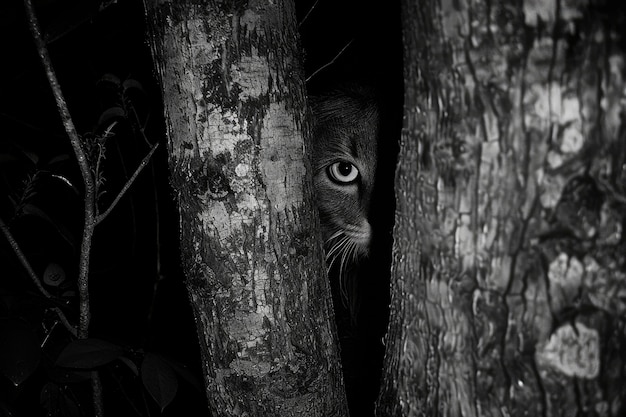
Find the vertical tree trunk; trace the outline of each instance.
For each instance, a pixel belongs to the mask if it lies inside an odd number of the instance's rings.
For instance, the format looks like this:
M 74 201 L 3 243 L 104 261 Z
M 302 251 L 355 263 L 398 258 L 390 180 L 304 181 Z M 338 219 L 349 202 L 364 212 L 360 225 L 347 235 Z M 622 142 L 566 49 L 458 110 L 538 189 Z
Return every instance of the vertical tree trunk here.
M 403 17 L 405 48 L 405 121 L 396 178 L 397 206 L 393 263 L 392 309 L 385 362 L 384 381 L 377 409 L 378 416 L 623 416 L 626 412 L 626 303 L 625 244 L 623 234 L 626 182 L 624 113 L 625 95 L 625 6 L 623 2 L 570 0 L 536 1 L 427 1 L 403 0 Z
M 181 245 L 187 287 L 198 328 L 208 398 L 213 416 L 347 416 L 347 411 L 335 340 L 330 298 L 320 240 L 317 217 L 312 205 L 310 169 L 303 138 L 308 132 L 305 114 L 305 97 L 292 2 L 288 0 L 270 1 L 146 1 L 153 52 L 163 91 L 168 138 L 171 178 L 180 209 Z

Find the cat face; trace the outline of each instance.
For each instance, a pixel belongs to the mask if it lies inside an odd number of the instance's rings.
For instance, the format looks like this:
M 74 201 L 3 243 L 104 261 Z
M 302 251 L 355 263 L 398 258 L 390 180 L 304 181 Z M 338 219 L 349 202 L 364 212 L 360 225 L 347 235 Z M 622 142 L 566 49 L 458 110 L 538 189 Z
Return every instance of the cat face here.
M 378 112 L 372 100 L 355 93 L 338 93 L 313 100 L 313 110 L 315 121 L 313 140 L 313 163 L 314 185 L 329 268 L 337 258 L 341 267 L 368 253 L 372 232 L 368 218 L 370 202 L 375 177 L 378 124 Z

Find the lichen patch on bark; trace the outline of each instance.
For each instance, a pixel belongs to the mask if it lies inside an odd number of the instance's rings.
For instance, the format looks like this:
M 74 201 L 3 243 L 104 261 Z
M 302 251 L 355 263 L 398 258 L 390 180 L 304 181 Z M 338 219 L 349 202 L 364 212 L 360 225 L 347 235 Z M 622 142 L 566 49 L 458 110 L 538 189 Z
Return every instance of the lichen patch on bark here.
M 570 377 L 575 377 L 587 379 L 593 379 L 598 376 L 600 369 L 600 338 L 597 330 L 590 328 L 579 322 L 572 324 L 566 324 L 558 328 L 545 345 L 538 347 L 537 352 L 535 356 L 539 366 L 543 366 L 548 365 Z
M 305 176 L 304 151 L 301 139 L 285 135 L 285 133 L 295 131 L 284 128 L 295 123 L 283 103 L 271 103 L 261 133 L 261 170 L 266 181 L 265 186 L 267 197 L 273 209 L 280 211 L 295 208 L 302 204 L 303 188 L 303 183 L 301 179 Z

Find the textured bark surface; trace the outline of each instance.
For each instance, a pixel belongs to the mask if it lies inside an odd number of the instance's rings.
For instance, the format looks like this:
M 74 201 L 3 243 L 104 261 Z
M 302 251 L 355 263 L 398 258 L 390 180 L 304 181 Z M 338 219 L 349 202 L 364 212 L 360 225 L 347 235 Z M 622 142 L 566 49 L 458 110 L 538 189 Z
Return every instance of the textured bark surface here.
M 336 347 L 334 325 L 316 214 L 312 206 L 310 170 L 303 138 L 308 131 L 305 121 L 305 100 L 292 1 L 249 1 L 158 1 L 147 3 L 153 53 L 163 89 L 168 136 L 171 179 L 180 210 L 181 245 L 189 295 L 196 319 L 201 348 L 208 402 L 213 416 L 345 416 L 347 412 Z
M 626 298 L 625 242 L 623 234 L 626 182 L 624 113 L 625 97 L 625 5 L 621 2 L 564 0 L 548 1 L 404 1 L 403 16 L 405 47 L 405 118 L 396 181 L 397 205 L 392 280 L 392 313 L 387 345 L 385 377 L 377 410 L 379 416 L 621 416 L 626 414 Z

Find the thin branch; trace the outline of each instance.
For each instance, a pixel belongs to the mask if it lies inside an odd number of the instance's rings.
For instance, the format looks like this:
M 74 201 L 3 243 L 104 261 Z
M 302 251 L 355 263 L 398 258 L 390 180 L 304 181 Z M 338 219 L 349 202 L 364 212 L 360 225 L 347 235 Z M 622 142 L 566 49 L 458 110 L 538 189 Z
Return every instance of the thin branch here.
M 45 289 L 41 283 L 41 281 L 33 269 L 22 250 L 10 231 L 8 227 L 0 217 L 0 227 L 8 242 L 20 262 L 35 285 L 44 297 L 51 299 L 53 298 L 49 292 Z M 77 330 L 69 321 L 63 312 L 58 308 L 51 309 L 57 314 L 61 322 L 69 332 L 76 336 Z
M 98 224 L 104 220 L 110 213 L 125 194 L 132 185 L 140 173 L 145 167 L 147 165 L 158 146 L 157 142 L 143 159 L 129 180 L 125 184 L 107 210 L 96 218 L 96 224 Z
M 55 312 L 59 318 L 60 321 L 69 332 L 75 337 L 77 337 L 77 331 L 76 327 L 71 324 L 60 308 L 56 307 L 51 309 L 51 310 Z
M 325 64 L 312 73 L 305 81 L 307 83 L 318 73 L 334 63 L 341 55 L 352 43 L 355 40 L 353 39 L 347 43 L 331 61 Z
M 319 0 L 316 0 L 302 20 L 298 25 L 299 29 L 302 26 L 312 12 L 319 2 Z
M 45 43 L 43 39 L 37 18 L 31 0 L 24 0 L 30 30 L 40 59 L 43 66 L 55 100 L 59 114 L 74 151 L 79 166 L 85 189 L 84 224 L 79 264 L 79 271 L 78 282 L 80 314 L 78 332 L 78 338 L 87 338 L 90 318 L 90 309 L 88 285 L 89 257 L 93 232 L 95 225 L 95 182 L 90 170 L 87 156 L 82 146 L 81 141 L 70 115 L 68 107 L 63 95 L 57 78 Z
M 24 268 L 35 285 L 43 295 L 47 298 L 52 298 L 51 294 L 44 288 L 39 279 L 26 258 L 19 245 L 12 235 L 9 229 L 0 217 L 0 228 L 5 236 L 11 247 L 15 253 L 18 259 Z
M 59 114 L 74 151 L 79 167 L 85 188 L 84 207 L 84 224 L 79 263 L 78 281 L 79 299 L 79 313 L 78 338 L 84 339 L 88 337 L 90 317 L 90 308 L 88 278 L 91 243 L 96 222 L 95 207 L 95 181 L 90 169 L 87 156 L 82 146 L 80 138 L 75 127 L 52 64 L 31 0 L 24 0 L 30 30 L 40 59 L 43 66 L 55 100 Z M 96 417 L 104 416 L 103 407 L 101 382 L 97 371 L 93 371 L 91 380 L 92 384 L 94 407 L 94 413 Z
M 93 396 L 94 416 L 104 416 L 104 408 L 102 398 L 103 398 L 102 391 L 102 384 L 99 372 L 96 369 L 91 372 L 91 383 Z

